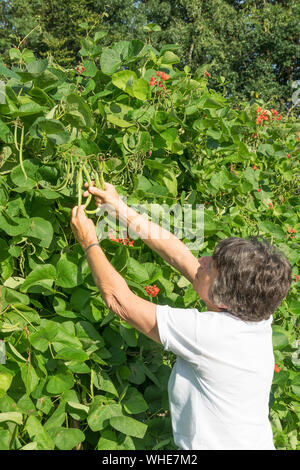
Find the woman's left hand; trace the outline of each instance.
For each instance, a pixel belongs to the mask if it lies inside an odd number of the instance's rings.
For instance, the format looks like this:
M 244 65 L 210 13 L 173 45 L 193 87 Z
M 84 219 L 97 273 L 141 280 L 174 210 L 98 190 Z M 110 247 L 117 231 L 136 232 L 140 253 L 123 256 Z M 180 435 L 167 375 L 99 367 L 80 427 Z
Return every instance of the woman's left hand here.
M 98 242 L 95 225 L 92 220 L 87 217 L 84 212 L 84 205 L 80 205 L 82 206 L 77 206 L 73 207 L 72 212 L 71 224 L 71 228 L 77 240 L 81 245 L 84 250 L 92 243 Z

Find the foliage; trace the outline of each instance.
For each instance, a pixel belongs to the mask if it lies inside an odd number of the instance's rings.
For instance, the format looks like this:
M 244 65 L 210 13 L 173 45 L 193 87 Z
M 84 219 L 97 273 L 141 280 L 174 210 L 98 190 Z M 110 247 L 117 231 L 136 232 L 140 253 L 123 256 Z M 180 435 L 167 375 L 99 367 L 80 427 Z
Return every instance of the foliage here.
M 66 9 L 58 0 L 52 0 L 51 3 L 40 0 L 12 0 L 1 2 L 3 31 L 0 35 L 0 50 L 3 55 L 4 62 L 10 64 L 8 49 L 14 45 L 18 46 L 20 39 L 26 37 L 26 46 L 35 51 L 36 57 L 43 58 L 52 55 L 58 64 L 65 67 L 75 65 L 81 57 L 79 41 L 84 35 L 84 28 L 90 33 L 100 26 L 108 33 L 103 44 L 108 45 L 124 38 L 145 40 L 144 26 L 148 23 L 157 23 L 161 28 L 151 36 L 152 45 L 159 50 L 169 43 L 180 44 L 181 68 L 189 64 L 193 73 L 200 66 L 205 65 L 211 74 L 210 87 L 217 90 L 223 86 L 220 76 L 227 85 L 227 94 L 237 103 L 241 100 L 259 97 L 271 107 L 278 107 L 282 113 L 291 107 L 292 84 L 299 76 L 299 21 L 300 5 L 296 0 L 289 0 L 282 2 L 255 0 L 238 1 L 232 0 L 181 0 L 177 1 L 139 0 L 110 0 L 109 2 L 69 1 Z
M 238 110 L 221 94 L 207 87 L 206 67 L 199 67 L 193 75 L 188 67 L 180 71 L 176 45 L 171 44 L 158 50 L 138 40 L 117 42 L 108 48 L 100 45 L 105 33 L 99 31 L 81 41 L 83 61 L 78 71 L 64 69 L 52 60 L 38 59 L 28 48 L 10 49 L 12 68 L 0 63 L 0 74 L 5 83 L 5 103 L 0 104 L 0 267 L 2 288 L 0 332 L 7 348 L 7 362 L 0 366 L 0 448 L 5 449 L 174 449 L 167 394 L 167 383 L 175 358 L 110 312 L 99 294 L 81 248 L 74 239 L 70 226 L 71 210 L 82 198 L 82 171 L 95 176 L 102 160 L 105 179 L 114 184 L 130 205 L 141 203 L 191 204 L 195 215 L 196 204 L 204 204 L 204 243 L 193 250 L 194 255 L 211 254 L 217 242 L 230 236 L 263 235 L 287 254 L 293 269 L 293 282 L 287 297 L 274 315 L 274 345 L 276 361 L 281 371 L 274 374 L 271 415 L 276 448 L 289 449 L 297 448 L 297 423 L 299 419 L 299 361 L 297 283 L 299 272 L 299 198 L 297 193 L 300 126 L 293 115 L 278 120 L 276 113 L 266 110 L 264 121 L 257 120 L 257 107 L 266 108 L 262 101 L 241 103 Z M 176 307 L 206 309 L 189 282 L 138 239 L 125 245 L 106 238 L 100 242 L 107 256 L 136 294 L 151 301 Z M 179 215 L 171 215 L 171 230 L 175 232 L 182 226 Z M 146 291 L 154 282 L 158 289 L 156 300 Z M 160 87 L 157 70 L 169 76 Z M 158 83 L 151 86 L 153 75 Z

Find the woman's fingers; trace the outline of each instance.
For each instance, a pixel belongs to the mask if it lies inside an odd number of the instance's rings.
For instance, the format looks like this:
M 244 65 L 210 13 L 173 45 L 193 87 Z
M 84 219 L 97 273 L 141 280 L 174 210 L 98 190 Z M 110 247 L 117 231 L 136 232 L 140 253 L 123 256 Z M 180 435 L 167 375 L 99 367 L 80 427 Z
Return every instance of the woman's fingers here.
M 85 187 L 89 187 L 90 186 L 88 182 L 85 182 L 84 185 Z M 95 184 L 94 180 L 93 182 L 92 180 L 92 186 L 96 185 Z

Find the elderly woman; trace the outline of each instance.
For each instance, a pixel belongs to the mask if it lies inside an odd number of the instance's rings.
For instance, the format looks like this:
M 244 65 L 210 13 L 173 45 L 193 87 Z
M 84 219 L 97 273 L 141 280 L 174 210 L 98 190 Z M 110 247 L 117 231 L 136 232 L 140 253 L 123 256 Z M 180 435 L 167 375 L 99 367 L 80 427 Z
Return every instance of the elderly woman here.
M 197 259 L 179 239 L 161 227 L 149 221 L 129 207 L 122 201 L 113 185 L 105 183 L 105 191 L 91 185 L 83 195 L 93 194 L 98 207 L 104 204 L 115 212 L 121 221 L 125 223 L 152 249 L 187 278 L 206 305 L 208 311 L 200 312 L 196 309 L 184 309 L 158 305 L 141 298 L 132 292 L 123 278 L 110 263 L 99 245 L 94 224 L 85 215 L 83 206 L 73 207 L 71 226 L 78 241 L 84 250 L 95 281 L 108 308 L 138 330 L 176 355 L 177 359 L 169 380 L 168 389 L 174 439 L 179 448 L 184 450 L 207 449 L 217 450 L 222 449 L 264 449 L 275 450 L 269 418 L 269 398 L 274 370 L 274 359 L 272 343 L 272 315 L 288 292 L 291 284 L 291 267 L 284 254 L 266 242 L 260 242 L 253 236 L 250 240 L 234 237 L 221 240 L 214 249 L 213 255 Z

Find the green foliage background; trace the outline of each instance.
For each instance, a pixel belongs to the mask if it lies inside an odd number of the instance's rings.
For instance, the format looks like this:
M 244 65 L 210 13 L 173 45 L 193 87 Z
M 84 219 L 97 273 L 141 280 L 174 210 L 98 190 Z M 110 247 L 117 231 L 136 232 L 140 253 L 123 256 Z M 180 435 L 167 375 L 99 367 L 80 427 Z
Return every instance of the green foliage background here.
M 273 341 L 276 362 L 281 370 L 275 374 L 271 394 L 270 413 L 276 449 L 299 449 L 298 433 L 300 388 L 299 379 L 299 308 L 297 284 L 299 273 L 299 150 L 300 126 L 293 112 L 277 121 L 268 109 L 268 123 L 256 124 L 257 107 L 268 108 L 262 100 L 241 101 L 237 109 L 227 97 L 223 79 L 219 93 L 209 87 L 205 64 L 192 72 L 188 65 L 183 69 L 178 46 L 173 43 L 158 49 L 148 40 L 118 41 L 107 47 L 107 31 L 94 30 L 80 41 L 83 73 L 76 72 L 75 67 L 64 67 L 51 57 L 38 59 L 26 45 L 8 49 L 11 67 L 0 61 L 0 77 L 5 81 L 5 102 L 0 105 L 0 251 L 1 295 L 0 334 L 6 345 L 6 363 L 0 366 L 0 449 L 174 449 L 167 393 L 167 383 L 175 358 L 108 311 L 94 283 L 86 260 L 70 229 L 71 208 L 78 203 L 78 175 L 84 165 L 95 174 L 99 157 L 105 157 L 105 178 L 114 184 L 130 205 L 141 203 L 191 204 L 195 215 L 196 204 L 204 204 L 204 244 L 192 250 L 196 256 L 210 254 L 219 240 L 233 235 L 243 237 L 257 235 L 265 237 L 284 252 L 291 263 L 293 280 L 289 294 L 274 314 Z M 189 282 L 138 239 L 133 246 L 124 246 L 104 238 L 101 243 L 109 259 L 137 295 L 149 299 L 143 287 L 154 283 L 161 289 L 154 302 L 176 307 L 206 309 Z M 158 69 L 170 75 L 164 89 L 150 86 L 149 81 Z M 175 213 L 171 220 L 172 232 L 181 228 L 181 219 Z M 147 25 L 144 32 L 154 37 L 156 26 Z
M 27 48 L 34 50 L 37 58 L 43 58 L 51 54 L 61 66 L 74 66 L 80 58 L 80 39 L 85 36 L 85 23 L 89 30 L 101 27 L 108 32 L 104 44 L 108 45 L 120 39 L 145 39 L 144 25 L 150 22 L 156 22 L 162 29 L 152 35 L 152 44 L 159 49 L 169 43 L 175 43 L 180 45 L 181 66 L 189 65 L 193 72 L 200 66 L 205 65 L 211 74 L 210 86 L 216 89 L 219 85 L 219 76 L 223 76 L 227 84 L 227 93 L 237 103 L 241 100 L 250 98 L 256 94 L 271 107 L 277 107 L 282 111 L 291 108 L 292 82 L 300 78 L 299 40 L 300 28 L 300 6 L 297 0 L 274 1 L 252 0 L 239 1 L 233 0 L 182 0 L 176 1 L 140 0 L 80 1 L 71 0 L 64 4 L 57 0 L 49 2 L 38 0 L 1 0 L 0 52 L 3 56 L 4 62 L 10 64 L 8 49 L 17 44 L 31 31 L 36 28 L 26 40 Z

